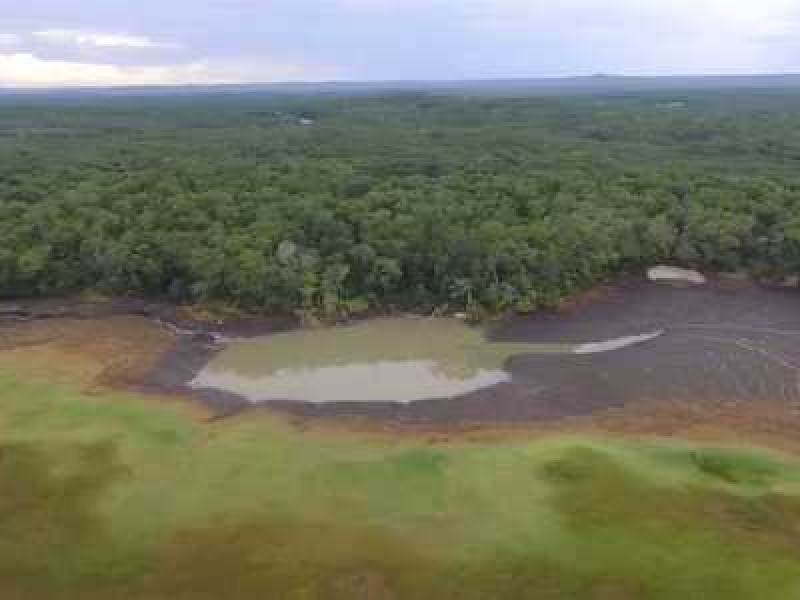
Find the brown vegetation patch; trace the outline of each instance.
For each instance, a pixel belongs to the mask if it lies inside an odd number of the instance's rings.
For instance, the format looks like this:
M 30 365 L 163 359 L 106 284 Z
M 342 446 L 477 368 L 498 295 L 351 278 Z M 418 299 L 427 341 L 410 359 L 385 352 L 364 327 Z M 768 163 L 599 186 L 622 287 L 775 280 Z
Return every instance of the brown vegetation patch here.
M 410 438 L 423 438 L 433 445 L 465 442 L 488 443 L 541 436 L 564 435 L 583 435 L 635 437 L 677 438 L 702 443 L 738 444 L 747 443 L 796 454 L 800 453 L 800 440 L 797 436 L 800 426 L 800 408 L 777 401 L 762 401 L 754 404 L 726 402 L 695 402 L 681 401 L 644 402 L 600 411 L 589 415 L 514 423 L 480 422 L 456 423 L 430 423 L 396 422 L 359 417 L 321 419 L 290 415 L 286 418 L 288 423 L 299 431 L 322 431 L 348 433 L 370 436 L 383 440 Z
M 145 318 L 134 316 L 118 316 L 98 319 L 55 319 L 35 320 L 4 325 L 0 330 L 0 365 L 11 368 L 16 372 L 59 379 L 81 385 L 83 389 L 90 391 L 112 387 L 124 387 L 140 382 L 173 343 L 175 338 L 165 329 Z

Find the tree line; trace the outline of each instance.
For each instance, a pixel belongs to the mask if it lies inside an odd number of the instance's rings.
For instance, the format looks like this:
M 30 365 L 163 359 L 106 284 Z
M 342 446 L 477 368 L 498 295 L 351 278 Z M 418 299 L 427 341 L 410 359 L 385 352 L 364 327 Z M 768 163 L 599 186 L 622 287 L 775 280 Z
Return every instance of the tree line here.
M 569 98 L 453 97 L 419 94 L 347 97 L 275 97 L 264 94 L 175 98 L 0 103 L 0 294 L 5 297 L 55 295 L 84 291 L 166 298 L 176 302 L 221 303 L 254 313 L 298 313 L 327 317 L 394 305 L 419 310 L 467 311 L 475 317 L 545 307 L 617 274 L 665 261 L 701 268 L 781 277 L 800 273 L 800 105 L 795 91 L 756 93 L 703 93 Z

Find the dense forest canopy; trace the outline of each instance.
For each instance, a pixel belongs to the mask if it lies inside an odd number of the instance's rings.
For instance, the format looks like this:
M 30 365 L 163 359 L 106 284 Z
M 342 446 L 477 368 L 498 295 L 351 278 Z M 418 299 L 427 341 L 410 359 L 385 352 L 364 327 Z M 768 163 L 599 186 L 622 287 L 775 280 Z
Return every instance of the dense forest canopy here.
M 167 298 L 182 302 L 222 302 L 248 311 L 333 315 L 392 305 L 418 309 L 466 310 L 476 315 L 549 306 L 612 275 L 663 260 L 714 270 L 743 270 L 779 277 L 800 273 L 800 90 L 698 91 L 562 97 L 500 97 L 422 93 L 285 96 L 255 93 L 37 101 L 10 96 L 0 99 L 0 294 L 5 297 L 62 294 L 86 290 Z

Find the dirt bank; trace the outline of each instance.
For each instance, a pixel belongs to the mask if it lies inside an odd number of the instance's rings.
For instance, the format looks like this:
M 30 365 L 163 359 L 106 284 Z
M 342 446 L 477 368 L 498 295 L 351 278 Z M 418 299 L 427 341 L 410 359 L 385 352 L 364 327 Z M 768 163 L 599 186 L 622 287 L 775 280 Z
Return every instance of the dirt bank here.
M 0 328 L 0 366 L 6 366 L 21 374 L 76 383 L 88 391 L 110 388 L 137 386 L 149 376 L 160 358 L 172 348 L 175 338 L 168 330 L 143 317 L 127 315 L 90 318 L 61 317 L 5 323 Z
M 95 301 L 88 301 L 78 298 L 52 298 L 48 299 L 31 299 L 0 302 L 0 327 L 8 327 L 20 323 L 63 319 L 92 320 L 123 316 L 137 316 L 164 327 L 177 335 L 220 336 L 252 336 L 263 335 L 300 326 L 299 319 L 279 316 L 274 317 L 240 316 L 225 318 L 195 308 L 133 298 L 118 298 Z

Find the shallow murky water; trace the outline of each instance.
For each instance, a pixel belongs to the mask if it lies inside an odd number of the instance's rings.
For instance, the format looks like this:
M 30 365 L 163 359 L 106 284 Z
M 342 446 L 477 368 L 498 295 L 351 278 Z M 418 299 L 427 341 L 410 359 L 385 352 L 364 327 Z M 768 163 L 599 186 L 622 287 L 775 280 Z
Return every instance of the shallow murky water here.
M 443 421 L 532 420 L 581 415 L 641 402 L 781 402 L 800 407 L 800 290 L 765 289 L 745 281 L 711 280 L 705 285 L 667 286 L 632 277 L 618 283 L 605 294 L 577 310 L 538 313 L 511 318 L 492 326 L 490 342 L 482 330 L 451 319 L 382 319 L 328 329 L 296 332 L 230 342 L 198 375 L 195 365 L 189 365 L 198 396 L 222 403 L 269 402 L 294 414 L 321 416 L 366 416 L 424 422 Z
M 231 342 L 191 383 L 192 387 L 220 389 L 240 395 L 253 402 L 288 400 L 322 403 L 327 402 L 409 402 L 422 399 L 453 397 L 511 380 L 511 375 L 502 367 L 511 355 L 523 353 L 570 354 L 577 346 L 565 344 L 490 343 L 480 330 L 453 319 L 401 318 L 374 320 L 358 324 L 318 330 L 305 330 Z
M 230 391 L 256 402 L 281 399 L 319 403 L 324 402 L 408 402 L 430 398 L 451 397 L 466 394 L 482 388 L 510 381 L 512 376 L 500 369 L 478 369 L 472 374 L 449 374 L 434 361 L 377 361 L 379 362 L 308 368 L 280 369 L 264 376 L 248 377 L 229 371 L 201 374 L 195 384 Z

